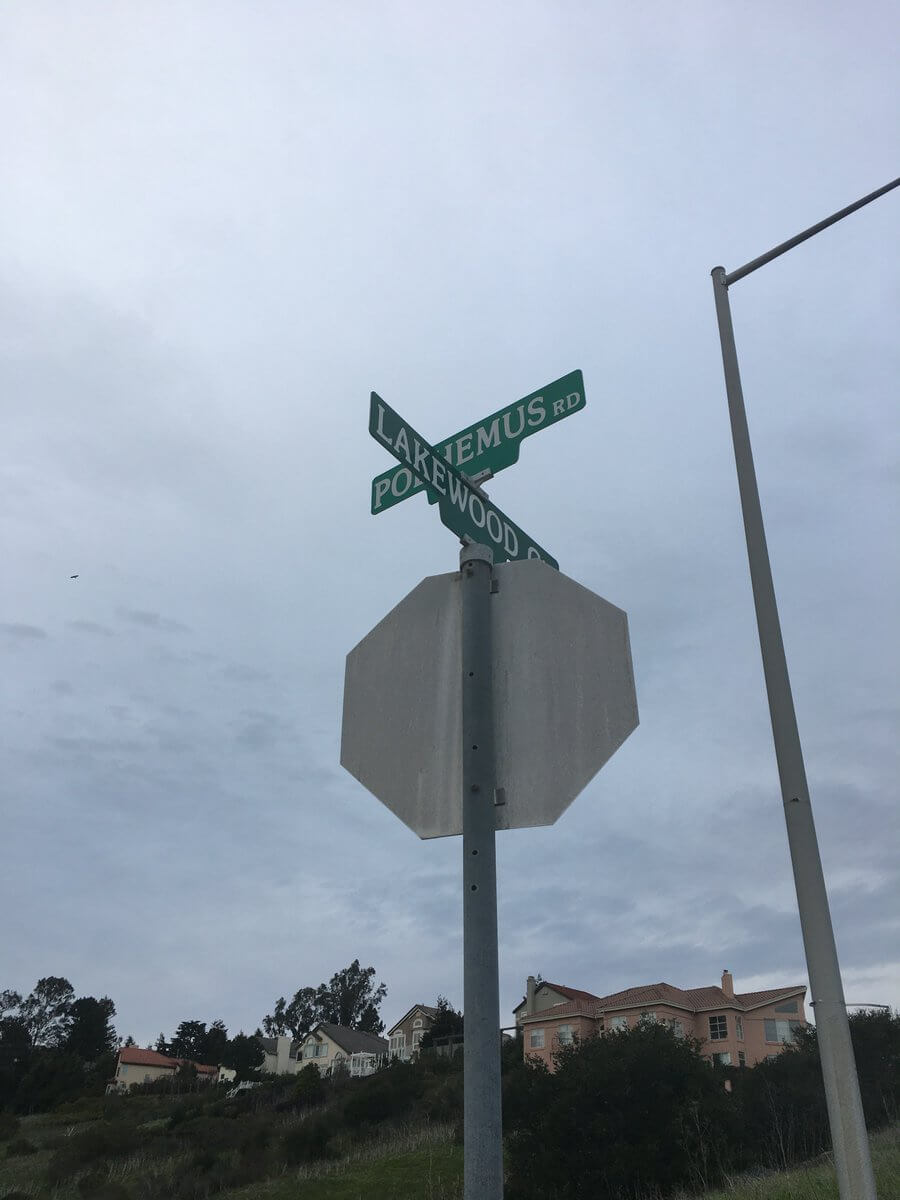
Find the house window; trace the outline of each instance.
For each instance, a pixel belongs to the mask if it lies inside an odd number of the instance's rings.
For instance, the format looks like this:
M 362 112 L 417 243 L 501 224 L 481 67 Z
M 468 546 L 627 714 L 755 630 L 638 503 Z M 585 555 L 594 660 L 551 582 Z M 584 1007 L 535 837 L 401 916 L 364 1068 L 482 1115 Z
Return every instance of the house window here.
M 316 1057 L 317 1049 L 315 1043 L 309 1043 L 304 1048 L 303 1053 L 303 1057 L 307 1059 Z
M 422 1018 L 416 1018 L 413 1023 L 413 1028 L 421 1028 L 423 1024 Z
M 794 1031 L 801 1026 L 802 1022 L 795 1020 L 786 1020 L 764 1019 L 765 1041 L 770 1042 L 779 1042 L 783 1044 L 792 1042 L 794 1037 Z
M 642 1010 L 640 1016 L 640 1020 L 649 1023 L 657 1023 L 657 1015 L 655 1011 Z
M 680 1039 L 684 1038 L 684 1029 L 682 1021 L 678 1019 L 669 1019 L 665 1022 L 675 1037 Z
M 556 1038 L 559 1045 L 566 1045 L 571 1044 L 573 1040 L 573 1026 L 570 1024 L 562 1024 L 557 1027 L 556 1034 Z
M 746 1054 L 742 1051 L 738 1051 L 738 1064 L 741 1068 L 746 1066 Z
M 614 1016 L 610 1018 L 610 1028 L 614 1030 L 628 1029 L 627 1016 Z
M 787 1001 L 783 1001 L 775 1006 L 775 1013 L 791 1013 L 795 1014 L 798 1012 L 797 999 Z
M 721 1066 L 726 1066 L 731 1065 L 731 1055 L 727 1052 L 720 1052 L 712 1054 L 713 1064 Z
M 735 1019 L 736 1036 L 738 1040 L 744 1040 L 743 1020 L 741 1016 L 736 1016 Z
M 726 1039 L 728 1035 L 727 1028 L 727 1017 L 724 1015 L 709 1016 L 710 1040 L 722 1040 Z
M 543 1049 L 545 1044 L 544 1039 L 544 1029 L 534 1029 L 530 1031 L 529 1040 L 529 1047 L 532 1049 Z
M 327 1057 L 329 1052 L 329 1048 L 327 1043 L 320 1043 L 316 1048 L 316 1057 Z
M 414 1049 L 418 1047 L 421 1041 L 423 1034 L 423 1030 L 419 1029 L 412 1032 L 412 1048 Z

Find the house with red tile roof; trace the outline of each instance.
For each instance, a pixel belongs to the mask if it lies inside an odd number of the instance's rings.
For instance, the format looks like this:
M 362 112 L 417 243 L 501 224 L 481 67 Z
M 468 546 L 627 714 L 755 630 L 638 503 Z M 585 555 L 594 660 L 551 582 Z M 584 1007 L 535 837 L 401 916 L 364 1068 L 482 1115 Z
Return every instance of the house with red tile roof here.
M 712 1063 L 748 1067 L 782 1052 L 793 1040 L 794 1030 L 807 1024 L 804 1011 L 805 985 L 796 985 L 745 993 L 735 993 L 732 974 L 725 970 L 719 986 L 682 989 L 664 982 L 637 987 L 604 996 L 528 977 L 526 995 L 514 1011 L 517 1026 L 524 1040 L 524 1056 L 542 1059 L 552 1071 L 554 1053 L 570 1042 L 633 1027 L 642 1020 L 665 1024 L 676 1037 L 689 1037 L 701 1042 L 701 1054 Z
M 143 1049 L 136 1046 L 123 1046 L 119 1050 L 115 1077 L 107 1087 L 107 1091 L 118 1092 L 126 1092 L 136 1085 L 150 1082 L 162 1078 L 174 1078 L 178 1068 L 188 1063 L 189 1060 L 171 1057 L 150 1049 Z M 218 1078 L 219 1068 L 215 1066 L 193 1063 L 199 1080 L 205 1082 L 216 1082 Z

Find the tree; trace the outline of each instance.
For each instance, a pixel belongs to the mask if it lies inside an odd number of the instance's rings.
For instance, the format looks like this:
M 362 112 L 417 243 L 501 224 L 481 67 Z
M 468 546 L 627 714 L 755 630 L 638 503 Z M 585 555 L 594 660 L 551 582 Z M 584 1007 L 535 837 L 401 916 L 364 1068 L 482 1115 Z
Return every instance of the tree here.
M 322 1019 L 319 1013 L 316 988 L 304 987 L 296 992 L 289 1004 L 282 996 L 276 1001 L 273 1014 L 266 1016 L 263 1020 L 263 1025 L 266 1035 L 271 1037 L 286 1036 L 301 1039 Z
M 221 1018 L 213 1021 L 206 1033 L 203 1045 L 201 1058 L 197 1061 L 209 1065 L 220 1065 L 228 1040 L 227 1028 Z
M 26 999 L 10 989 L 0 991 L 0 1105 L 23 1112 L 43 1111 L 77 1096 L 102 1094 L 114 1069 L 116 1036 L 111 1020 L 116 1008 L 109 998 L 75 997 L 71 984 L 64 977 L 41 978 Z
M 116 1013 L 114 1002 L 109 998 L 80 997 L 73 1002 L 70 1012 L 70 1021 L 64 1045 L 65 1050 L 85 1062 L 93 1062 L 116 1047 L 116 1033 L 111 1020 Z
M 235 1070 L 238 1081 L 258 1079 L 265 1058 L 263 1047 L 256 1036 L 248 1036 L 240 1032 L 227 1043 L 222 1058 L 222 1065 Z
M 7 1107 L 12 1109 L 19 1084 L 28 1069 L 33 1053 L 30 1033 L 24 1021 L 16 1016 L 0 1016 L 0 1109 Z
M 169 1045 L 168 1053 L 175 1057 L 183 1058 L 194 1061 L 199 1061 L 203 1050 L 207 1031 L 205 1022 L 197 1021 L 183 1021 L 178 1026 L 174 1036 Z
M 374 1034 L 380 1034 L 385 1027 L 378 1010 L 387 993 L 387 987 L 382 982 L 375 986 L 373 980 L 376 973 L 374 967 L 361 968 L 357 958 L 346 968 L 332 976 L 328 984 L 321 984 L 316 991 L 316 1002 L 320 1020 Z
M 71 1010 L 74 999 L 74 990 L 67 979 L 60 977 L 47 977 L 39 980 L 31 994 L 20 1003 L 19 1012 L 27 1027 L 33 1047 L 59 1047 L 67 1036 Z
M 388 992 L 385 984 L 373 984 L 375 967 L 361 968 L 358 958 L 346 968 L 336 973 L 327 984 L 322 982 L 317 988 L 305 987 L 298 990 L 288 1004 L 283 996 L 276 1001 L 273 1013 L 263 1019 L 263 1028 L 268 1036 L 290 1036 L 301 1039 L 320 1022 L 324 1021 L 372 1033 L 380 1033 L 385 1028 L 377 1010 Z
M 19 993 L 7 989 L 0 992 L 0 1019 L 13 1014 L 20 1008 L 22 1001 L 22 997 Z
M 443 1040 L 457 1037 L 463 1034 L 464 1028 L 464 1019 L 462 1013 L 454 1009 L 447 998 L 442 995 L 438 995 L 436 1004 L 437 1012 L 430 1027 L 425 1033 L 421 1041 L 422 1050 L 431 1048 Z
M 32 1056 L 27 1070 L 19 1082 L 15 1099 L 15 1108 L 22 1113 L 32 1113 L 46 1111 L 85 1093 L 86 1081 L 84 1064 L 77 1058 L 59 1049 L 38 1049 Z
M 217 1065 L 222 1061 L 221 1056 L 228 1039 L 226 1027 L 221 1019 L 217 1019 L 207 1028 L 206 1022 L 196 1021 L 184 1021 L 179 1024 L 171 1041 L 167 1042 L 161 1033 L 155 1047 L 158 1052 L 199 1063 L 209 1065 Z

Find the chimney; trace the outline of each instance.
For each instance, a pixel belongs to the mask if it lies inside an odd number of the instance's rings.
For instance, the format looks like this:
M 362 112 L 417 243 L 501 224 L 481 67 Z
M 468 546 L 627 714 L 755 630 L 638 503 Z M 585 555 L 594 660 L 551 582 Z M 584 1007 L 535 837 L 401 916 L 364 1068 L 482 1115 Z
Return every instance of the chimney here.
M 527 979 L 526 1006 L 526 1015 L 532 1015 L 535 1011 L 535 977 L 531 974 Z
M 726 969 L 722 972 L 721 986 L 722 990 L 729 999 L 734 999 L 734 986 L 732 974 Z

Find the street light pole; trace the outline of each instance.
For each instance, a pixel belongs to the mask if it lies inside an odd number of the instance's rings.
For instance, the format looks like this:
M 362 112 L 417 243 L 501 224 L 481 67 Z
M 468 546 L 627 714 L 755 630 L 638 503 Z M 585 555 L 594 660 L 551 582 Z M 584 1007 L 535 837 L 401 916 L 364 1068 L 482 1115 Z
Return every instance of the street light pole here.
M 742 391 L 727 287 L 859 208 L 900 185 L 899 178 L 729 274 L 721 267 L 713 268 L 712 277 L 750 572 L 786 825 L 815 1016 L 839 1191 L 842 1200 L 876 1200 L 876 1191 L 836 948 L 777 608 Z

